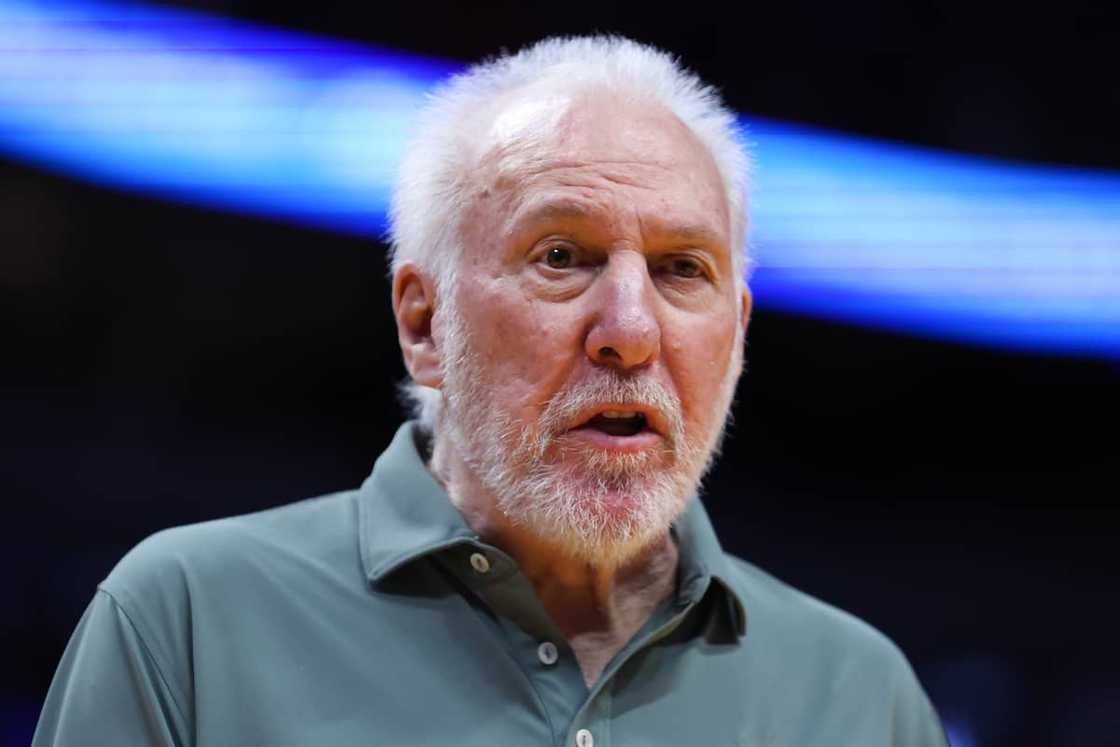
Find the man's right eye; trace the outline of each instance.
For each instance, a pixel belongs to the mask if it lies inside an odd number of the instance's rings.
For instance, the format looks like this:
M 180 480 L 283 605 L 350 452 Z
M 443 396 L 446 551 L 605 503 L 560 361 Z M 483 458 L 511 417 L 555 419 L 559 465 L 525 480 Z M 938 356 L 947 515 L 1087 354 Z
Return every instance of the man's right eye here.
M 546 263 L 550 268 L 557 269 L 566 269 L 570 267 L 573 261 L 573 254 L 571 250 L 564 247 L 556 246 L 549 249 L 544 258 Z

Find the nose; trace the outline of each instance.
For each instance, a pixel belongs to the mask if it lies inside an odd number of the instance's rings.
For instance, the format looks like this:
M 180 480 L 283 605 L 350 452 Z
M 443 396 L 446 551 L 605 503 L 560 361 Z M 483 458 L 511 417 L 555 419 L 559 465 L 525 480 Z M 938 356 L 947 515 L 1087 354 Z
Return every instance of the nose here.
M 661 331 L 656 312 L 657 295 L 650 276 L 645 257 L 637 252 L 627 251 L 611 256 L 595 283 L 592 297 L 594 306 L 591 324 L 585 339 L 585 353 L 592 362 L 622 371 L 637 369 L 652 363 L 660 353 Z

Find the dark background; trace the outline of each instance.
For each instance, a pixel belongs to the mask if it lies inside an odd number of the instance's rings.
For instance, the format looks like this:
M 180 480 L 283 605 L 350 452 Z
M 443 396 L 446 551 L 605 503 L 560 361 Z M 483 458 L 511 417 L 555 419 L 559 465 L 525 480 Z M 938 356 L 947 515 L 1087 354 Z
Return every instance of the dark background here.
M 267 507 L 358 484 L 399 423 L 393 387 L 402 374 L 389 307 L 384 247 L 366 240 L 177 205 L 106 190 L 0 160 L 0 421 L 0 476 L 5 505 L 0 561 L 8 577 L 0 608 L 2 743 L 26 744 L 61 650 L 97 583 L 128 548 L 158 528 Z M 1120 745 L 1120 652 L 1113 639 L 1120 624 L 1115 553 L 1120 516 L 1115 504 L 1119 369 L 1115 361 L 1022 354 L 907 337 L 773 312 L 762 304 L 753 317 L 734 430 L 705 499 L 728 549 L 882 629 L 904 649 L 961 746 Z M 554 33 L 620 32 L 677 52 L 742 111 L 943 148 L 1031 161 L 1120 168 L 1120 11 L 1114 3 L 1069 2 L 1039 10 L 961 2 L 888 2 L 732 4 L 608 2 L 457 4 L 442 0 L 394 3 L 182 2 L 183 6 L 468 61 Z

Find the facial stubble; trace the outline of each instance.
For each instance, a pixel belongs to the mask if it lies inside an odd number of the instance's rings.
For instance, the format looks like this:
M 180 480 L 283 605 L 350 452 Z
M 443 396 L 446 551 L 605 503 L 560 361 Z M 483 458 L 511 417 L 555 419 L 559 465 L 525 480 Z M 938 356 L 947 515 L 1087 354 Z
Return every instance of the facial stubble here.
M 436 321 L 443 350 L 443 411 L 439 427 L 483 486 L 507 521 L 527 530 L 575 560 L 601 567 L 618 567 L 666 535 L 673 521 L 684 511 L 718 453 L 728 419 L 741 361 L 741 334 L 711 412 L 718 415 L 698 433 L 688 434 L 679 397 L 647 373 L 623 374 L 612 368 L 596 366 L 589 374 L 552 395 L 535 422 L 517 422 L 506 404 L 497 402 L 485 376 L 484 355 L 454 304 L 444 305 Z M 633 453 L 620 453 L 592 447 L 566 436 L 580 414 L 604 404 L 653 407 L 665 424 L 661 447 Z

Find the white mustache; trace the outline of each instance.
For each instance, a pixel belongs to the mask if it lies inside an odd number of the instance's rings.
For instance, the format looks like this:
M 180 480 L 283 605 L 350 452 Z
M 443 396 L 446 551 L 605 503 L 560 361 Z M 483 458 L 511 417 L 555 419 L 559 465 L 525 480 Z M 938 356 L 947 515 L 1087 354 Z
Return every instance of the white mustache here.
M 665 425 L 670 449 L 682 443 L 684 432 L 683 416 L 679 398 L 653 378 L 625 377 L 612 371 L 603 371 L 588 379 L 557 392 L 548 402 L 540 422 L 544 433 L 557 435 L 578 424 L 577 420 L 585 416 L 589 410 L 606 405 L 619 405 L 640 406 L 657 412 Z

